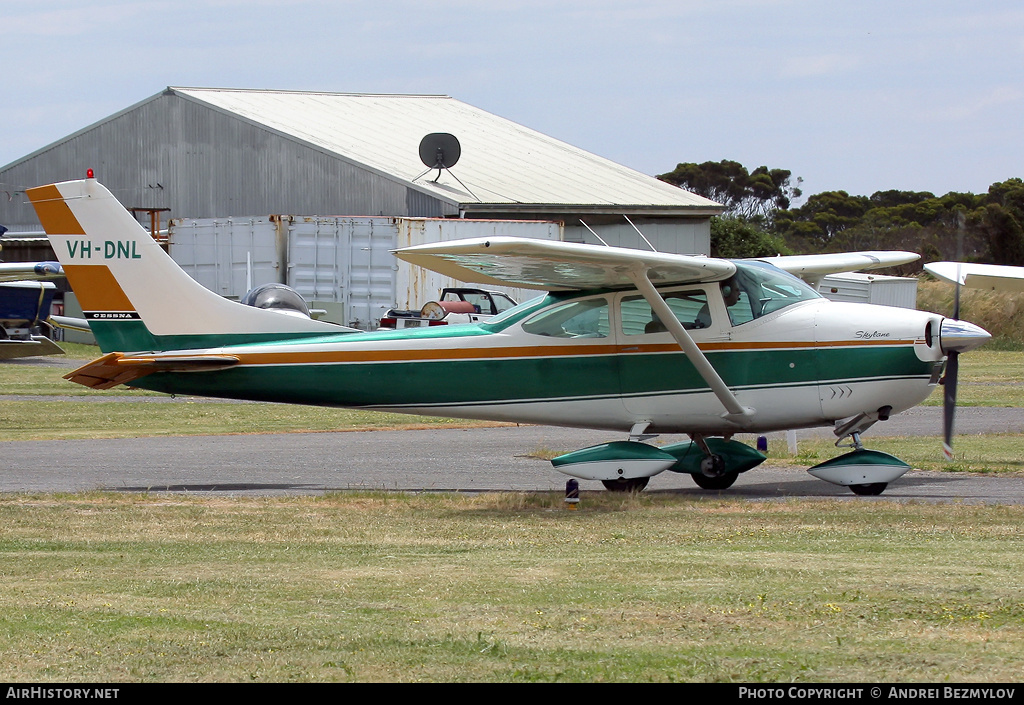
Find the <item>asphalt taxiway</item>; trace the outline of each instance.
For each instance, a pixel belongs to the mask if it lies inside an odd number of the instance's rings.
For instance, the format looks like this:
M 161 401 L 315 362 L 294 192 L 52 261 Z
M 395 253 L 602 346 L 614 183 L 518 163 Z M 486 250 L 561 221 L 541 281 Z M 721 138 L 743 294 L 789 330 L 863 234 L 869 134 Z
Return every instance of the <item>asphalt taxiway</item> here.
M 618 438 L 606 432 L 538 426 L 506 426 L 483 428 L 302 433 L 0 442 L 0 493 L 107 491 L 196 493 L 226 495 L 311 494 L 350 490 L 439 491 L 563 491 L 567 478 L 538 456 L 551 451 L 564 452 Z M 959 501 L 973 503 L 1024 504 L 1024 477 L 914 471 L 893 482 L 880 498 L 857 497 L 848 490 L 811 477 L 803 468 L 780 466 L 770 460 L 742 476 L 724 495 L 760 500 L 790 497 L 836 497 L 854 501 L 877 500 Z M 1024 410 L 966 407 L 958 411 L 958 433 L 1024 432 Z M 940 408 L 917 407 L 878 426 L 877 436 L 935 435 L 936 455 L 940 454 Z M 665 472 L 652 478 L 646 492 L 670 492 L 696 496 L 715 494 L 698 488 L 688 475 Z M 832 436 L 829 429 L 800 430 L 797 438 Z M 769 448 L 787 442 L 784 434 L 769 434 Z M 602 490 L 600 482 L 580 481 L 581 490 Z M 662 436 L 659 441 L 672 442 L 686 438 Z M 753 445 L 754 437 L 737 437 Z

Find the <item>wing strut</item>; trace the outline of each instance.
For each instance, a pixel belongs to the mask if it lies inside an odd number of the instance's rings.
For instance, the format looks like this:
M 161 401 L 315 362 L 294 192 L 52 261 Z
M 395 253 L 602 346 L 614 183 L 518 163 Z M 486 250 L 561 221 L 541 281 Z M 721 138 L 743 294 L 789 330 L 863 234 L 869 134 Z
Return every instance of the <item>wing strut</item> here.
M 640 292 L 710 388 L 726 409 L 723 418 L 740 426 L 747 426 L 756 412 L 753 408 L 742 406 L 737 398 L 704 355 L 650 280 L 646 269 L 638 272 L 631 272 L 630 276 Z

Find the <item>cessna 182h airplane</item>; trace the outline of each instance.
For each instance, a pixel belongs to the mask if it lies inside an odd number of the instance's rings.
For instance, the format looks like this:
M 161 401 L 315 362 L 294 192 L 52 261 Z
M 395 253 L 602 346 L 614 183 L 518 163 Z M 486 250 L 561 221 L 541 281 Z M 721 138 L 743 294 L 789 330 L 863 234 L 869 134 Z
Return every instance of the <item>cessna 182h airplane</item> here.
M 66 376 L 71 380 L 100 390 L 123 384 L 169 393 L 332 406 L 608 430 L 621 439 L 554 458 L 554 467 L 571 476 L 603 482 L 608 489 L 640 490 L 661 471 L 687 472 L 704 489 L 724 489 L 766 457 L 733 436 L 833 424 L 838 444 L 848 438 L 854 451 L 809 469 L 813 475 L 863 494 L 877 494 L 910 467 L 893 456 L 864 448 L 859 435 L 871 425 L 924 401 L 939 380 L 949 351 L 968 351 L 990 337 L 972 324 L 909 309 L 825 301 L 810 283 L 829 273 L 887 266 L 917 259 L 915 254 L 878 252 L 733 261 L 582 244 L 497 237 L 430 244 L 396 250 L 398 257 L 469 283 L 509 285 L 547 292 L 480 324 L 365 333 L 310 319 L 294 310 L 288 315 L 229 301 L 202 287 L 184 273 L 100 183 L 91 178 L 37 187 L 28 193 L 105 355 Z M 693 440 L 659 447 L 642 442 L 662 433 L 686 433 Z

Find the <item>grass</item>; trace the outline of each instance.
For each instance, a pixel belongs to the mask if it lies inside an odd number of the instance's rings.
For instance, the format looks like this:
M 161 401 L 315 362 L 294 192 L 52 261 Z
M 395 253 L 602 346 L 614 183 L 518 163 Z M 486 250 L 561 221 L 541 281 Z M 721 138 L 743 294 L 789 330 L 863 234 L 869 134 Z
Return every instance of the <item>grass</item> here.
M 567 511 L 559 494 L 484 495 L 348 493 L 317 498 L 224 499 L 111 495 L 0 497 L 0 634 L 0 677 L 10 682 L 294 681 L 843 682 L 1016 682 L 1024 664 L 1024 508 L 848 501 L 763 503 L 585 493 L 578 511 Z
M 246 403 L 238 404 L 199 401 L 183 398 L 169 403 L 124 403 L 113 400 L 101 402 L 45 401 L 0 401 L 0 441 L 94 438 L 124 438 L 150 436 L 213 435 L 225 434 L 334 431 L 444 427 L 494 426 L 500 424 L 433 417 L 277 404 Z
M 0 679 L 10 682 L 529 682 L 867 682 L 1016 682 L 1024 664 L 1024 507 L 849 500 L 757 502 L 656 493 L 635 495 L 584 492 L 578 511 L 567 511 L 560 495 L 548 493 L 479 495 L 356 493 L 251 499 L 134 494 L 0 495 Z M 282 405 L 236 404 L 180 399 L 168 403 L 103 401 L 93 399 L 0 401 L 0 440 L 305 430 L 463 422 Z M 981 405 L 1011 405 L 1021 385 L 1022 353 L 984 351 L 962 358 L 961 397 Z M 990 472 L 1019 471 L 1024 439 L 1010 435 L 957 438 L 957 469 Z M 77 386 L 60 379 L 65 369 L 0 364 L 3 393 L 45 397 L 67 394 Z M 926 468 L 938 456 L 938 439 L 872 439 L 872 445 Z M 828 441 L 802 441 L 798 457 L 772 459 L 810 465 L 840 452 Z
M 1010 407 L 1024 407 L 1024 352 L 981 349 L 962 355 L 960 361 L 957 396 L 958 405 L 969 406 Z M 922 404 L 926 406 L 941 406 L 943 402 L 943 388 L 938 385 L 930 398 Z

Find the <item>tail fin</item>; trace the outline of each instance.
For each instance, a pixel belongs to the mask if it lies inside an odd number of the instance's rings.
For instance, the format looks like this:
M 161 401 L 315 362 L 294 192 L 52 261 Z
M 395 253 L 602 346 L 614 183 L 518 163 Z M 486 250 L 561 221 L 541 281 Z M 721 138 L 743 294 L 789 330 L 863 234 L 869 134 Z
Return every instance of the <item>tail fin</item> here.
M 219 347 L 225 345 L 327 335 L 353 331 L 336 325 L 281 314 L 233 302 L 203 287 L 185 273 L 103 185 L 92 178 L 37 187 L 27 192 L 102 351 L 160 351 Z

